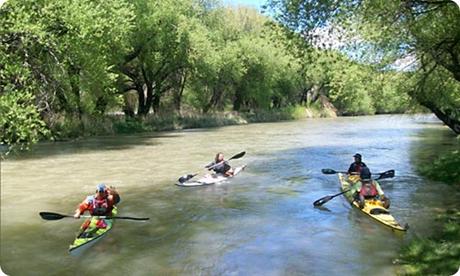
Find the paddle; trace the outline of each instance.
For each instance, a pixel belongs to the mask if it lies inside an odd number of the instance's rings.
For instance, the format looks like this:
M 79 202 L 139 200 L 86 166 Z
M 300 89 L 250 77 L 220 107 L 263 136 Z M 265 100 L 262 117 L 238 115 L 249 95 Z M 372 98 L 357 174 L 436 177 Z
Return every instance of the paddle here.
M 45 220 L 60 220 L 60 219 L 69 217 L 74 218 L 74 216 L 72 215 L 65 215 L 57 213 L 49 212 L 40 212 L 39 215 Z M 134 220 L 138 220 L 142 221 L 149 220 L 149 218 L 128 217 L 124 216 L 112 216 L 114 217 L 108 216 L 98 216 L 99 218 L 108 219 L 121 219 Z M 83 218 L 89 218 L 93 216 L 91 216 L 80 216 Z
M 319 199 L 312 204 L 316 207 L 321 206 L 334 198 L 345 193 L 349 192 L 352 189 L 348 189 L 346 190 L 334 195 L 329 195 Z M 380 176 L 374 180 L 377 180 L 394 177 L 395 173 L 395 171 L 394 170 L 390 170 L 380 173 L 376 173 L 376 174 L 380 175 Z M 336 172 L 335 170 L 329 169 L 324 169 L 321 171 L 325 174 L 343 173 L 345 172 Z
M 348 189 L 344 191 L 336 194 L 334 195 L 329 195 L 319 199 L 314 202 L 313 205 L 316 207 L 322 206 L 324 204 L 333 199 L 333 198 L 348 192 L 352 189 Z
M 393 170 L 389 170 L 381 173 L 375 173 L 376 175 L 380 175 L 376 180 L 387 178 L 389 178 L 394 177 L 395 173 L 395 171 Z M 321 170 L 323 174 L 335 174 L 339 173 L 348 174 L 348 172 L 344 171 L 336 171 L 332 169 L 323 169 Z
M 195 176 L 199 174 L 197 173 L 193 174 L 184 175 L 177 180 L 181 183 L 183 183 L 189 180 Z M 244 156 L 246 152 L 244 151 L 233 156 L 226 161 L 229 161 L 234 159 L 238 159 Z M 208 168 L 209 169 L 211 169 L 225 161 L 223 161 L 221 162 L 216 164 Z

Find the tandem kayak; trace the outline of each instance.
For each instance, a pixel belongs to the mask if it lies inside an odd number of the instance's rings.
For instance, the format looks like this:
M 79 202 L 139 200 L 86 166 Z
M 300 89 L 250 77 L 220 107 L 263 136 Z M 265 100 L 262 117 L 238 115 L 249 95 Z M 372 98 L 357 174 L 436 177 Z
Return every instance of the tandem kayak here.
M 394 230 L 401 231 L 405 231 L 408 229 L 407 224 L 405 227 L 401 226 L 395 218 L 391 214 L 389 210 L 383 207 L 381 201 L 372 199 L 370 200 L 365 200 L 364 208 L 360 209 L 358 202 L 354 201 L 351 192 L 344 193 L 344 197 L 355 207 L 359 210 L 372 218 L 377 221 Z M 344 174 L 339 173 L 338 175 L 341 186 L 342 191 L 348 190 L 358 179 L 349 180 L 347 176 Z
M 182 183 L 177 181 L 176 185 L 183 187 L 192 187 L 210 185 L 216 184 L 222 182 L 235 176 L 245 169 L 246 165 L 235 167 L 233 176 L 227 177 L 221 174 L 210 174 L 196 180 L 187 181 Z
M 74 241 L 69 247 L 69 253 L 72 255 L 78 255 L 85 250 L 89 248 L 93 245 L 104 236 L 112 229 L 113 225 L 113 219 L 109 219 L 104 217 L 94 216 L 84 222 L 80 228 L 80 231 Z M 112 216 L 115 216 L 117 213 L 117 208 L 115 205 L 112 211 Z M 89 223 L 88 227 L 84 231 L 83 226 Z

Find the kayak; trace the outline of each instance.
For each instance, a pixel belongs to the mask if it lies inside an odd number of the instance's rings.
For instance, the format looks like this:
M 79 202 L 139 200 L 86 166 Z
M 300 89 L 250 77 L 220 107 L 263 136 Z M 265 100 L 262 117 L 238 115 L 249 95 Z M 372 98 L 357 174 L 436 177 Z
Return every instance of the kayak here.
M 112 229 L 113 225 L 113 219 L 109 219 L 104 217 L 94 216 L 84 222 L 80 228 L 80 231 L 74 241 L 69 247 L 69 253 L 72 255 L 78 255 L 85 250 L 89 248 L 93 245 L 104 236 Z M 117 208 L 115 205 L 112 211 L 112 216 L 115 216 L 117 213 Z M 83 231 L 83 226 L 89 222 L 89 226 Z
M 199 179 L 191 181 L 190 180 L 182 183 L 177 181 L 176 185 L 183 187 L 193 187 L 200 186 L 211 185 L 226 181 L 228 179 L 230 179 L 237 175 L 242 171 L 245 169 L 246 165 L 235 167 L 233 176 L 228 177 L 221 174 L 210 174 L 203 177 Z
M 344 193 L 344 197 L 355 207 L 359 210 L 372 218 L 377 221 L 394 230 L 401 231 L 406 231 L 408 227 L 404 227 L 400 225 L 397 220 L 393 217 L 388 209 L 384 208 L 382 202 L 379 200 L 372 199 L 368 200 L 365 200 L 364 208 L 360 209 L 358 202 L 354 200 L 351 192 Z M 351 186 L 359 180 L 359 177 L 351 176 L 354 178 L 350 179 L 344 174 L 339 173 L 338 175 L 341 186 L 342 191 L 348 190 Z

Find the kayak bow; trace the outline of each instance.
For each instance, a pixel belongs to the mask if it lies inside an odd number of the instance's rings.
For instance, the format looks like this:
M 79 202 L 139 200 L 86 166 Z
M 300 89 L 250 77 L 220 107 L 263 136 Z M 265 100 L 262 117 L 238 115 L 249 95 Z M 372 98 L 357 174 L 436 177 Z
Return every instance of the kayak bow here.
M 97 216 L 94 216 L 84 222 L 80 228 L 80 231 L 74 241 L 69 247 L 69 254 L 76 256 L 82 252 L 89 248 L 93 245 L 104 236 L 112 229 L 113 225 L 113 219 L 105 218 L 101 218 Z M 115 205 L 112 211 L 112 216 L 115 216 L 117 213 L 117 208 Z M 88 224 L 88 227 L 83 231 L 83 225 Z M 97 227 L 101 225 L 104 227 Z

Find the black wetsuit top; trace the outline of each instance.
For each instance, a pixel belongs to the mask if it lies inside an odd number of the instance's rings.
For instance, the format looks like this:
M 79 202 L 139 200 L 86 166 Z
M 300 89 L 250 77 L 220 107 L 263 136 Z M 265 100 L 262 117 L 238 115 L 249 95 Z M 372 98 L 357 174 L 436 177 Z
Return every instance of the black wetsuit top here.
M 229 162 L 225 161 L 224 162 L 219 164 L 215 166 L 216 162 L 212 162 L 206 166 L 204 167 L 209 169 L 211 167 L 213 168 L 212 169 L 215 173 L 224 174 L 229 170 L 231 169 L 231 166 L 227 163 Z M 213 165 L 215 167 L 212 167 Z
M 348 170 L 349 175 L 350 174 L 354 172 L 356 173 L 360 173 L 360 172 L 363 167 L 367 167 L 365 163 L 363 162 L 358 163 L 354 162 L 350 165 L 350 166 Z

